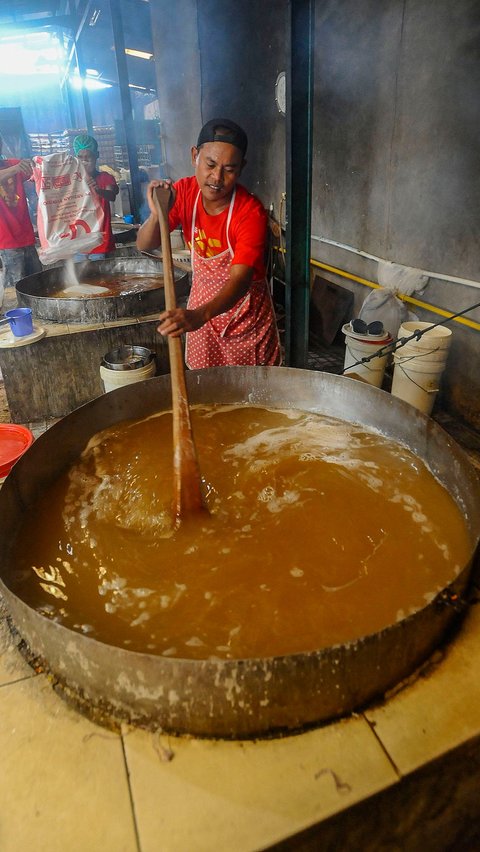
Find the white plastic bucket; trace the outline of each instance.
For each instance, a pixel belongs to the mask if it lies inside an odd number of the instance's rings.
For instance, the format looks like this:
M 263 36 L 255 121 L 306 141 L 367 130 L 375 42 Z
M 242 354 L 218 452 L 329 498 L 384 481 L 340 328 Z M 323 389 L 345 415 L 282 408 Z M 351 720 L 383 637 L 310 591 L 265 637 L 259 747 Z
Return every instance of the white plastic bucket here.
M 438 326 L 432 329 L 431 327 L 432 323 L 410 321 L 402 324 L 399 329 L 397 337 L 398 340 L 405 337 L 409 337 L 417 330 L 421 331 L 431 328 L 418 339 L 411 339 L 405 346 L 398 350 L 396 354 L 401 354 L 406 346 L 423 355 L 427 353 L 434 355 L 437 353 L 444 352 L 445 358 L 448 353 L 452 336 L 452 331 L 444 326 Z
M 439 326 L 428 331 L 419 339 L 411 340 L 394 353 L 394 369 L 392 387 L 391 391 L 392 395 L 404 400 L 426 414 L 430 416 L 439 388 L 440 379 L 446 364 L 452 334 L 451 330 L 444 327 Z M 398 338 L 408 337 L 416 330 L 422 330 L 429 327 L 431 323 L 408 322 L 401 326 L 398 333 Z
M 430 363 L 444 363 L 447 361 L 448 351 L 447 349 L 428 350 L 424 349 L 420 349 L 412 344 L 408 343 L 398 349 L 394 353 L 398 360 L 408 362 L 415 358 L 419 361 Z
M 351 374 L 357 376 L 373 386 L 380 388 L 382 384 L 386 365 L 388 357 L 388 353 L 384 355 L 377 357 L 366 363 L 359 363 L 363 358 L 371 356 L 391 342 L 391 337 L 387 334 L 366 337 L 365 335 L 355 333 L 351 329 L 350 324 L 346 323 L 341 330 L 345 336 L 346 347 L 344 365 L 344 375 Z
M 134 369 L 118 370 L 110 369 L 101 365 L 100 368 L 100 374 L 104 387 L 106 393 L 121 387 L 153 377 L 156 372 L 156 366 L 153 359 L 148 365 Z

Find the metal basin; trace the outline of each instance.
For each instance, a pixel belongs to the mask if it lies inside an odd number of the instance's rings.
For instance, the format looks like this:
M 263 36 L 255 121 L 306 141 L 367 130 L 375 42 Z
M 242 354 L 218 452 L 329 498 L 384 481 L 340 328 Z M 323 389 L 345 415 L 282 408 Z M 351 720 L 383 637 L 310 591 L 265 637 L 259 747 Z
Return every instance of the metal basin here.
M 149 364 L 153 357 L 153 353 L 147 347 L 123 345 L 117 349 L 111 351 L 106 354 L 102 361 L 102 365 L 109 369 L 122 371 L 136 369 L 140 368 Z
M 18 305 L 32 308 L 34 319 L 61 323 L 100 323 L 124 318 L 151 314 L 164 310 L 165 305 L 163 285 L 163 264 L 159 261 L 141 256 L 106 259 L 102 261 L 86 261 L 75 265 L 76 274 L 82 283 L 102 277 L 114 279 L 119 275 L 158 275 L 158 287 L 133 294 L 100 296 L 91 297 L 85 296 L 55 297 L 51 295 L 66 287 L 64 266 L 55 267 L 25 278 L 16 285 Z M 187 295 L 189 287 L 188 274 L 175 268 L 174 276 L 177 299 Z
M 155 729 L 206 736 L 249 737 L 297 729 L 353 711 L 399 682 L 428 657 L 458 616 L 450 602 L 465 591 L 473 570 L 480 533 L 480 484 L 464 453 L 433 421 L 405 403 L 369 385 L 335 375 L 282 368 L 229 367 L 186 373 L 191 403 L 249 403 L 319 412 L 382 430 L 393 439 L 401 441 L 420 457 L 450 492 L 465 517 L 471 540 L 471 557 L 458 576 L 442 589 L 432 602 L 380 632 L 359 637 L 355 641 L 309 653 L 261 659 L 193 661 L 155 656 L 110 646 L 70 630 L 41 616 L 8 589 L 16 566 L 9 566 L 9 548 L 21 521 L 33 501 L 56 476 L 78 456 L 93 433 L 126 418 L 141 417 L 171 406 L 169 375 L 125 387 L 92 401 L 63 419 L 36 441 L 13 469 L 0 494 L 0 586 L 16 626 L 32 652 L 40 657 L 71 699 L 95 717 L 95 712 Z
M 137 229 L 128 223 L 112 221 L 112 230 L 114 238 L 116 244 L 122 244 L 132 242 L 134 243 L 137 235 Z

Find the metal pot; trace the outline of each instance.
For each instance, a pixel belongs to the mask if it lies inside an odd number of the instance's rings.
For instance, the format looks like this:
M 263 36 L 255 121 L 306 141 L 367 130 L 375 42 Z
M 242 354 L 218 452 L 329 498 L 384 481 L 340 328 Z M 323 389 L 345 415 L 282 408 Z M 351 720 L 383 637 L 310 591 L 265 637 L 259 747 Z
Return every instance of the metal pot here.
M 153 354 L 150 349 L 142 346 L 134 346 L 124 345 L 111 351 L 105 355 L 101 365 L 109 369 L 121 371 L 138 369 L 149 364 L 153 358 Z
M 123 244 L 135 241 L 137 229 L 129 223 L 123 222 L 112 222 L 112 230 L 114 238 L 116 244 L 120 243 Z
M 158 288 L 150 289 L 137 293 L 120 296 L 71 296 L 67 298 L 57 298 L 51 295 L 66 287 L 64 266 L 55 267 L 27 277 L 19 281 L 16 287 L 18 305 L 30 307 L 36 319 L 62 323 L 100 323 L 130 317 L 152 314 L 165 309 L 163 282 L 163 265 L 160 261 L 141 256 L 105 259 L 101 261 L 87 261 L 75 265 L 75 271 L 84 284 L 101 276 L 114 278 L 121 274 L 158 276 Z M 174 276 L 177 299 L 187 295 L 189 287 L 188 274 L 175 268 Z
M 480 533 L 480 483 L 463 453 L 438 425 L 409 405 L 369 385 L 335 375 L 282 368 L 229 367 L 187 373 L 187 386 L 191 403 L 245 403 L 310 410 L 379 429 L 382 433 L 402 442 L 428 464 L 433 473 L 449 491 L 465 516 L 471 540 L 471 557 L 462 570 L 428 605 L 377 633 L 359 637 L 353 642 L 308 653 L 262 659 L 192 661 L 155 656 L 113 647 L 70 630 L 39 615 L 8 589 L 15 566 L 9 566 L 9 549 L 21 521 L 33 501 L 54 478 L 81 453 L 91 435 L 126 418 L 143 417 L 171 405 L 170 377 L 163 376 L 117 390 L 93 401 L 73 412 L 42 435 L 15 465 L 0 494 L 0 586 L 16 626 L 33 653 L 41 658 L 71 699 L 95 717 L 95 712 L 156 729 L 207 736 L 245 737 L 295 729 L 350 712 L 391 688 L 424 661 L 443 637 L 458 614 L 449 601 L 464 593 L 472 572 Z

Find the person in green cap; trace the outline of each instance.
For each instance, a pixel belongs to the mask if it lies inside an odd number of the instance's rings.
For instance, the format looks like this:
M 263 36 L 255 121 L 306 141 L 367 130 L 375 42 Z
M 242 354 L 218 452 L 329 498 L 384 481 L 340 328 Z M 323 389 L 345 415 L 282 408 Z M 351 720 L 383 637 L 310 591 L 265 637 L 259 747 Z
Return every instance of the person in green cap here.
M 104 214 L 103 242 L 88 254 L 78 254 L 74 256 L 74 260 L 97 260 L 104 259 L 106 254 L 115 250 L 115 244 L 111 224 L 111 213 L 110 202 L 114 201 L 119 191 L 119 187 L 113 176 L 106 172 L 97 171 L 96 165 L 99 154 L 97 141 L 91 135 L 83 134 L 75 137 L 73 141 L 74 154 L 84 167 L 87 174 L 90 179 L 90 186 L 99 198 Z

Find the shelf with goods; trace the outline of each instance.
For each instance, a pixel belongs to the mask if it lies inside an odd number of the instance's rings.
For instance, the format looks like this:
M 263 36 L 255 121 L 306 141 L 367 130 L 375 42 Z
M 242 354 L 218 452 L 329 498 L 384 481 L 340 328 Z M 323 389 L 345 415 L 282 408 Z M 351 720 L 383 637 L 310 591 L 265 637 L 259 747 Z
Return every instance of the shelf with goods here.
M 154 162 L 154 156 L 158 146 L 152 145 L 137 145 L 137 150 L 138 166 L 151 167 Z M 120 168 L 129 169 L 129 164 L 127 148 L 125 145 L 116 145 L 114 149 L 115 167 L 118 171 Z
M 136 148 L 139 167 L 143 167 L 147 170 L 160 162 L 161 150 L 160 124 L 158 119 L 136 119 L 134 123 L 134 128 L 136 143 Z M 116 140 L 114 153 L 115 157 L 115 167 L 118 169 L 128 169 L 129 165 L 127 143 L 125 128 L 123 122 L 115 121 L 115 128 Z
M 62 152 L 68 150 L 64 138 L 63 133 L 59 132 L 52 133 L 30 133 L 29 136 L 32 152 L 32 156 L 43 156 L 54 153 Z
M 129 169 L 128 154 L 123 132 L 123 138 L 118 138 L 118 129 L 112 126 L 93 126 L 93 135 L 97 141 L 99 150 L 98 166 L 106 165 L 117 171 L 121 169 Z M 73 141 L 76 136 L 86 134 L 88 129 L 80 127 L 81 128 L 69 128 L 59 132 L 29 134 L 33 155 L 43 156 L 58 152 L 67 152 L 73 154 Z M 142 139 L 142 143 L 137 144 L 138 165 L 148 170 L 161 160 L 161 142 L 158 130 L 158 122 L 144 122 L 150 131 L 151 139 Z M 147 126 L 156 125 L 152 128 Z
M 73 140 L 78 135 L 87 134 L 86 128 L 70 128 L 60 132 L 29 134 L 32 151 L 33 156 L 43 156 L 54 153 L 61 152 L 65 152 L 73 154 Z M 99 149 L 99 165 L 107 165 L 114 169 L 115 165 L 114 148 L 115 138 L 114 127 L 105 126 L 93 127 L 93 135 L 97 141 Z

